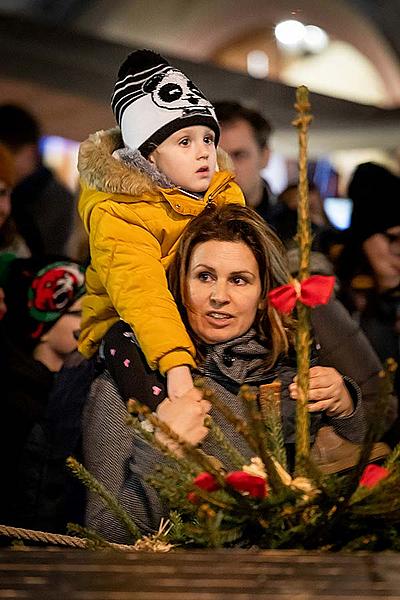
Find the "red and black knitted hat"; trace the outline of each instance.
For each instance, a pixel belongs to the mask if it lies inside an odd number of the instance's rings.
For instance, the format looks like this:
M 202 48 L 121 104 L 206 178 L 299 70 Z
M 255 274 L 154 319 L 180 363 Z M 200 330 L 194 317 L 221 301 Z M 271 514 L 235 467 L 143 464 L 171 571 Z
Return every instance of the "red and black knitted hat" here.
M 56 259 L 52 258 L 33 258 L 22 259 L 16 258 L 8 263 L 6 272 L 1 283 L 4 291 L 7 310 L 0 325 L 20 343 L 24 343 L 33 348 L 38 342 L 43 334 L 51 328 L 85 292 L 85 272 L 84 267 L 75 262 L 62 258 Z

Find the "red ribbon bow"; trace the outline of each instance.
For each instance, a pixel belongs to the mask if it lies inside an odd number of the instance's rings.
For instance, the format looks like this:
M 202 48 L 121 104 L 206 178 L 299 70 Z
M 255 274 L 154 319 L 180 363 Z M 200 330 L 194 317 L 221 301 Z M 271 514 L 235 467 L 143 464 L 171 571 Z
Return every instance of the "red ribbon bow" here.
M 276 288 L 269 292 L 268 297 L 271 304 L 279 311 L 286 314 L 290 314 L 293 310 L 298 300 L 305 305 L 312 307 L 327 303 L 333 291 L 335 280 L 335 276 L 326 276 L 314 275 L 304 280 L 300 283 L 297 279 L 290 283 Z

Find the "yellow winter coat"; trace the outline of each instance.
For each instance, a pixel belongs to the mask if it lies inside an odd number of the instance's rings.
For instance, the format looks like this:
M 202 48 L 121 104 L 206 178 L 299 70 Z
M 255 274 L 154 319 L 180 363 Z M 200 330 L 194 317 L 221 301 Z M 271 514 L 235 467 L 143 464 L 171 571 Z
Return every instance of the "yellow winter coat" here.
M 94 354 L 107 331 L 120 317 L 131 326 L 151 368 L 165 374 L 170 368 L 186 364 L 195 366 L 195 351 L 167 285 L 166 271 L 172 260 L 183 229 L 193 217 L 199 214 L 211 200 L 216 203 L 245 203 L 241 190 L 232 180 L 234 176 L 224 169 L 216 173 L 203 199 L 194 199 L 171 184 L 162 181 L 162 175 L 137 153 L 129 165 L 111 154 L 122 145 L 119 129 L 97 132 L 81 145 L 78 163 L 81 180 L 81 194 L 78 207 L 80 216 L 89 235 L 91 262 L 86 274 L 87 293 L 83 301 L 82 327 L 78 350 L 87 358 Z M 221 169 L 224 155 L 218 150 L 218 159 Z

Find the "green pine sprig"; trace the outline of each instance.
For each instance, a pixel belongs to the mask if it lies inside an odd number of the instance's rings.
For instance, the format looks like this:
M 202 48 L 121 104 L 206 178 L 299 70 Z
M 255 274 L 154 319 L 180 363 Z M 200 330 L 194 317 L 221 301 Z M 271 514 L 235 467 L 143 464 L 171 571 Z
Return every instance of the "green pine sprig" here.
M 117 518 L 126 529 L 135 541 L 141 537 L 141 532 L 129 515 L 122 507 L 116 498 L 99 482 L 96 479 L 88 470 L 74 458 L 70 456 L 67 458 L 66 463 L 69 468 L 76 477 L 92 492 L 98 494 L 104 503 Z

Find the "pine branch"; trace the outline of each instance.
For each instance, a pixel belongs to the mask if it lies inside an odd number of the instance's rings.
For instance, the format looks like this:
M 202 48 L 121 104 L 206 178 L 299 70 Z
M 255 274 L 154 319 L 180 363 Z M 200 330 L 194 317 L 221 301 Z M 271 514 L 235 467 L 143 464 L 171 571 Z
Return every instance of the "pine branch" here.
M 214 438 L 220 448 L 228 458 L 235 469 L 241 470 L 243 466 L 247 461 L 243 456 L 229 441 L 226 437 L 221 428 L 214 422 L 212 418 L 208 415 L 206 418 L 206 425 L 209 429 L 210 433 Z
M 255 439 L 257 446 L 257 454 L 261 459 L 265 466 L 269 482 L 272 490 L 278 493 L 286 487 L 283 483 L 278 473 L 267 445 L 266 435 L 266 431 L 264 427 L 262 414 L 258 407 L 256 393 L 252 391 L 247 385 L 243 385 L 240 390 L 240 394 L 246 407 L 251 435 Z
M 219 411 L 234 428 L 236 432 L 240 434 L 245 440 L 251 449 L 257 454 L 257 444 L 251 433 L 250 429 L 245 420 L 235 415 L 227 405 L 216 397 L 212 390 L 205 388 L 203 382 L 198 378 L 194 383 L 195 386 L 201 389 L 203 393 L 203 397 L 209 401 L 215 409 Z
M 67 533 L 71 535 L 75 535 L 88 541 L 88 545 L 91 549 L 108 548 L 113 548 L 112 544 L 94 530 L 84 527 L 74 523 L 67 523 Z
M 98 494 L 104 503 L 119 520 L 120 522 L 132 536 L 135 541 L 141 536 L 141 532 L 129 515 L 121 506 L 118 501 L 101 483 L 96 480 L 92 474 L 88 471 L 73 457 L 68 457 L 66 463 L 75 476 L 92 492 Z
M 375 405 L 371 420 L 371 424 L 367 432 L 360 455 L 359 460 L 349 481 L 347 490 L 343 490 L 344 500 L 342 504 L 342 509 L 344 509 L 352 496 L 356 491 L 358 487 L 360 478 L 369 461 L 369 459 L 373 445 L 381 432 L 381 424 L 384 418 L 387 408 L 389 400 L 389 396 L 393 391 L 393 386 L 394 374 L 398 364 L 392 359 L 388 359 L 385 363 L 384 367 L 379 374 L 380 381 L 379 390 L 379 395 Z
M 393 467 L 398 465 L 400 461 L 400 443 L 395 446 L 395 447 L 389 455 L 386 460 L 384 465 L 387 469 L 392 470 Z
M 267 433 L 267 441 L 269 449 L 272 454 L 285 470 L 287 470 L 287 462 L 285 446 L 282 427 L 281 412 L 281 382 L 277 380 L 269 384 L 264 384 L 259 387 L 259 400 L 264 423 Z
M 136 417 L 131 414 L 126 421 L 127 425 L 131 426 L 135 431 L 135 432 L 152 446 L 157 448 L 166 456 L 175 463 L 181 473 L 183 471 L 193 476 L 199 472 L 199 467 L 198 463 L 188 459 L 188 456 L 183 456 L 177 457 L 175 453 L 155 435 L 155 431 L 149 431 L 143 428 L 143 421 L 141 421 Z
M 223 484 L 223 477 L 221 473 L 221 469 L 217 467 L 215 461 L 201 450 L 186 441 L 169 427 L 169 425 L 160 419 L 146 406 L 136 400 L 130 399 L 127 406 L 130 413 L 136 413 L 145 417 L 155 429 L 159 429 L 163 433 L 171 440 L 178 445 L 183 452 L 204 470 L 213 474 L 221 485 Z

